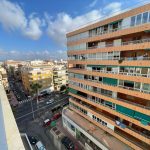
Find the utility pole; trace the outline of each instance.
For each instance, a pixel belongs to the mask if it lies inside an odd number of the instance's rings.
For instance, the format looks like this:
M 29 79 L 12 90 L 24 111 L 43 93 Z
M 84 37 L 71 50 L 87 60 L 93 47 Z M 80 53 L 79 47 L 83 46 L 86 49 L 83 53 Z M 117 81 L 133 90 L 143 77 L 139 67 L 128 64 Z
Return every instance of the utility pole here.
M 29 98 L 31 102 L 31 107 L 32 111 L 33 121 L 35 118 L 33 108 L 33 101 L 31 100 L 34 100 L 30 97 L 32 96 L 28 96 L 28 98 Z

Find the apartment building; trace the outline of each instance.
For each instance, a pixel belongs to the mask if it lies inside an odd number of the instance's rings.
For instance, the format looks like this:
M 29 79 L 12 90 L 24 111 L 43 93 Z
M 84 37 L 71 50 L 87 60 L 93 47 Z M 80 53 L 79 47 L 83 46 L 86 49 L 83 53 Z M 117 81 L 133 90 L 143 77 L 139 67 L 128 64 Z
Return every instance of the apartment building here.
M 6 69 L 4 67 L 0 66 L 0 80 L 3 84 L 6 91 L 8 92 L 9 90 L 9 86 L 8 82 L 7 73 Z
M 58 65 L 54 67 L 53 70 L 53 77 L 54 89 L 58 91 L 59 91 L 62 85 L 66 85 L 65 86 L 68 84 L 68 75 L 67 68 L 63 65 Z
M 133 149 L 138 150 L 146 150 L 150 149 L 150 4 L 145 5 L 103 20 L 71 32 L 67 34 L 68 60 L 68 66 L 73 66 L 68 69 L 69 75 L 69 93 L 70 97 L 69 102 L 69 107 L 62 112 L 63 122 L 64 127 L 66 127 L 70 133 L 82 142 L 87 149 L 101 150 L 100 149 L 106 150 L 110 149 L 115 150 Z
M 39 92 L 46 91 L 50 92 L 51 91 L 54 89 L 53 86 L 53 71 L 51 66 L 23 66 L 21 70 L 22 82 L 27 93 L 28 91 L 30 94 L 32 90 L 30 85 L 33 83 L 39 83 L 42 87 L 43 88 L 39 89 Z

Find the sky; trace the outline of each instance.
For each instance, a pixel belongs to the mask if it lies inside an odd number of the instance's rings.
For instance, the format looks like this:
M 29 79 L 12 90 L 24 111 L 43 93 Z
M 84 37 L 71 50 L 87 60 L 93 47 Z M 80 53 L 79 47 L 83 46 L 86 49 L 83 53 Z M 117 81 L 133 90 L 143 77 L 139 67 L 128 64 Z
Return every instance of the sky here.
M 22 60 L 45 59 L 67 59 L 66 33 L 71 31 L 75 29 L 88 23 L 88 24 L 96 20 L 102 20 L 106 16 L 115 15 L 125 10 L 129 9 L 133 7 L 142 5 L 148 2 L 150 0 L 0 0 L 0 60 L 12 59 L 17 60 Z

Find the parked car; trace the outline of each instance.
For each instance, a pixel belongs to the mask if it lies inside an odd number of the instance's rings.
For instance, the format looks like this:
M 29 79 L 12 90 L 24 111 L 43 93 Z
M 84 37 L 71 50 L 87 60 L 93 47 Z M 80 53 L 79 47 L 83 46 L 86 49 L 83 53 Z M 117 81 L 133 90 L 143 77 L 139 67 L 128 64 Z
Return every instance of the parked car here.
M 43 126 L 44 127 L 46 127 L 50 125 L 51 121 L 50 119 L 46 119 L 45 121 L 44 119 Z
M 54 99 L 52 99 L 46 102 L 47 106 L 48 105 L 53 103 L 54 101 Z
M 62 138 L 61 142 L 65 147 L 67 150 L 74 150 L 74 145 L 72 141 L 66 136 Z
M 41 141 L 38 141 L 35 146 L 37 150 L 46 150 L 44 145 L 43 145 Z
M 36 138 L 32 136 L 28 136 L 28 138 L 31 144 L 34 145 L 37 143 L 37 139 Z
M 59 113 L 55 114 L 51 119 L 51 121 L 57 120 L 57 119 L 61 117 L 61 114 Z

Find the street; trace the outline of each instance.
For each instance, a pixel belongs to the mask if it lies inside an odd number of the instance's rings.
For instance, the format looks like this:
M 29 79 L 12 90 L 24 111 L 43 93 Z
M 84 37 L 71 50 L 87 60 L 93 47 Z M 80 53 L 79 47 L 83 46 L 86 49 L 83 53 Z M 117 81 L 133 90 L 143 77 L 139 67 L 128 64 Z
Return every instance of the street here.
M 57 106 L 58 108 L 58 106 L 62 106 L 68 103 L 68 96 L 66 97 L 64 97 L 60 99 L 55 100 L 52 104 L 47 105 L 45 102 L 45 101 L 39 104 L 39 108 L 37 108 L 37 106 L 36 101 L 33 101 L 33 110 L 35 118 L 36 118 L 41 114 L 48 111 L 50 112 L 51 110 L 52 109 Z M 33 119 L 33 115 L 31 105 L 31 101 L 26 103 L 25 103 L 20 106 L 17 108 L 16 109 L 14 113 L 17 123 L 18 124 L 28 121 L 34 120 Z
M 54 92 L 46 96 L 44 96 L 38 100 L 31 97 L 32 98 L 27 98 L 27 96 L 23 90 L 22 84 L 19 82 L 15 82 L 13 78 L 10 78 L 9 81 L 11 89 L 11 90 L 14 94 L 19 102 L 17 106 L 15 107 L 12 106 L 14 115 L 19 129 L 20 133 L 25 133 L 29 136 L 33 136 L 37 138 L 36 139 L 41 141 L 44 145 L 46 148 L 46 150 L 57 150 L 54 145 L 53 142 L 49 136 L 50 136 L 49 133 L 50 128 L 49 127 L 45 128 L 43 127 L 43 123 L 45 119 L 51 119 L 56 112 L 61 112 L 63 106 L 68 105 L 69 101 L 68 102 L 69 96 L 66 94 L 61 94 L 57 92 Z M 34 145 L 33 148 L 34 149 L 35 149 Z M 26 149 L 28 150 L 27 146 Z

